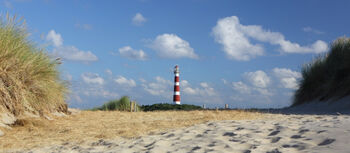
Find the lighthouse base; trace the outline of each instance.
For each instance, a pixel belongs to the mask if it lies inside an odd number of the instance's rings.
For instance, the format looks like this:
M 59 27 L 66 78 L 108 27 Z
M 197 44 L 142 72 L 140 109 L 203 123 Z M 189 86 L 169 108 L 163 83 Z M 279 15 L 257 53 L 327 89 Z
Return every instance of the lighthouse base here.
M 180 105 L 181 104 L 180 101 L 174 101 L 174 104 Z

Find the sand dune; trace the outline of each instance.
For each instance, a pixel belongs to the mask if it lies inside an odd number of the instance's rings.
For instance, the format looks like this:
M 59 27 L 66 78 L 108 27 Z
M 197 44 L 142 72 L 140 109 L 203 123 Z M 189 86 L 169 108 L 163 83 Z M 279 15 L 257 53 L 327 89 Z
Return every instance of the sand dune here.
M 121 138 L 108 140 L 102 139 L 95 141 L 85 142 L 81 144 L 67 142 L 59 145 L 55 145 L 24 151 L 25 152 L 97 152 L 148 152 L 153 153 L 176 152 L 218 152 L 259 153 L 263 152 L 270 153 L 289 152 L 287 153 L 298 152 L 313 152 L 317 153 L 324 152 L 334 152 L 341 153 L 350 151 L 350 116 L 346 115 L 293 115 L 267 114 L 264 118 L 244 120 L 235 120 L 213 121 L 188 127 L 132 139 Z

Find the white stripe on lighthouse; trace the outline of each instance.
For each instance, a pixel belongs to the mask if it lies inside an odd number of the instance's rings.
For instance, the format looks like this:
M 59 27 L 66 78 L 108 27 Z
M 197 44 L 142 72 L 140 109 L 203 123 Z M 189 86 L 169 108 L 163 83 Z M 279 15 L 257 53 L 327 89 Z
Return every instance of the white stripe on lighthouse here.
M 180 101 L 175 101 L 175 104 L 180 104 Z
M 179 74 L 180 73 L 175 73 L 175 77 L 176 75 L 178 78 Z
M 180 92 L 179 91 L 175 91 L 174 95 L 175 94 L 176 95 L 180 95 Z
M 181 84 L 179 82 L 175 82 L 175 85 L 178 86 Z

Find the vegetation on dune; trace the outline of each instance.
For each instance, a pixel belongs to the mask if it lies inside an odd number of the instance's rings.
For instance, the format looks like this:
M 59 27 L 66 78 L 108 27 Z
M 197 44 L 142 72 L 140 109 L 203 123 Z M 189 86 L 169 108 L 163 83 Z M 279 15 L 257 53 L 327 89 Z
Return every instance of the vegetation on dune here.
M 28 38 L 28 34 L 25 27 L 25 23 L 22 19 L 17 20 L 16 17 L 10 17 L 7 14 L 5 19 L 0 19 L 0 112 L 6 111 L 15 115 L 19 115 L 25 111 L 28 111 L 34 113 L 43 113 L 53 111 L 67 111 L 67 106 L 65 102 L 65 95 L 67 91 L 66 85 L 60 78 L 57 66 L 59 61 L 51 59 L 45 51 L 45 50 L 37 48 Z
M 148 105 L 144 105 L 140 106 L 136 103 L 137 110 L 146 111 L 156 111 L 175 110 L 183 110 L 187 111 L 194 110 L 202 110 L 202 108 L 200 106 L 184 104 L 180 105 L 169 104 L 167 103 L 163 103 Z M 130 111 L 131 108 L 130 103 L 131 103 L 129 97 L 127 96 L 123 96 L 122 98 L 110 101 L 104 104 L 100 107 L 96 107 L 90 110 L 97 111 L 95 110 L 108 111 L 116 111 L 114 110 L 121 111 Z
M 167 110 L 187 110 L 185 111 L 192 110 L 202 110 L 202 107 L 194 105 L 183 104 L 181 105 L 177 105 L 165 103 L 158 103 L 160 104 L 146 105 L 142 105 L 141 108 L 143 111 L 158 111 L 162 110 L 160 111 Z
M 328 100 L 332 98 L 341 98 L 350 94 L 350 39 L 343 37 L 344 38 L 339 38 L 332 43 L 330 51 L 326 54 L 320 56 L 315 59 L 310 63 L 306 64 L 302 67 L 302 78 L 299 84 L 299 89 L 295 93 L 294 97 L 293 106 L 301 104 L 315 100 L 324 101 Z
M 130 111 L 130 101 L 129 97 L 125 96 L 122 97 L 122 98 L 115 100 L 110 101 L 104 104 L 100 107 L 93 108 L 92 110 L 98 110 L 111 111 L 115 110 L 124 111 Z M 139 108 L 137 109 L 140 110 L 140 109 L 139 105 L 135 105 Z

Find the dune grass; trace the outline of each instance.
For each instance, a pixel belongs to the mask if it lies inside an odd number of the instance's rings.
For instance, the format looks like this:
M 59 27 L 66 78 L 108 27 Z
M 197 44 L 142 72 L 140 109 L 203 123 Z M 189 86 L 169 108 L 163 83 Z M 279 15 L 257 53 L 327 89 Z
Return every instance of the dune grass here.
M 111 111 L 117 110 L 120 111 L 130 111 L 130 100 L 128 96 L 124 96 L 120 98 L 121 99 L 112 100 L 104 104 L 100 107 L 96 107 L 90 110 L 94 110 Z M 140 107 L 137 103 L 138 110 L 140 110 Z
M 44 49 L 38 48 L 33 42 L 28 39 L 28 33 L 25 26 L 25 21 L 22 19 L 17 19 L 16 16 L 10 17 L 7 13 L 6 17 L 1 17 L 0 22 L 0 112 L 6 112 L 6 111 L 15 115 L 19 115 L 26 111 L 33 113 L 41 113 L 53 111 L 66 111 L 67 107 L 65 101 L 65 95 L 67 91 L 66 84 L 60 79 L 57 67 L 59 61 L 50 58 Z
M 330 50 L 328 53 L 319 56 L 309 63 L 304 65 L 301 72 L 302 74 L 302 78 L 299 84 L 299 89 L 295 93 L 294 97 L 293 106 L 316 100 L 320 101 L 324 101 L 328 100 L 332 98 L 340 98 L 346 96 L 350 94 L 350 39 L 343 37 L 344 38 L 339 38 L 332 43 Z
M 64 117 L 56 117 L 52 121 L 39 118 L 26 119 L 21 122 L 11 130 L 6 130 L 4 136 L 0 138 L 0 150 L 20 149 L 38 147 L 43 147 L 48 145 L 61 144 L 66 142 L 75 143 L 80 143 L 94 141 L 101 139 L 116 139 L 119 137 L 132 138 L 154 133 L 163 132 L 172 129 L 191 126 L 197 124 L 209 121 L 226 120 L 249 120 L 258 119 L 264 117 L 264 114 L 256 112 L 249 112 L 237 110 L 215 111 L 204 110 L 202 111 L 171 111 L 149 112 L 137 112 L 115 111 L 82 111 L 75 115 L 71 115 Z

